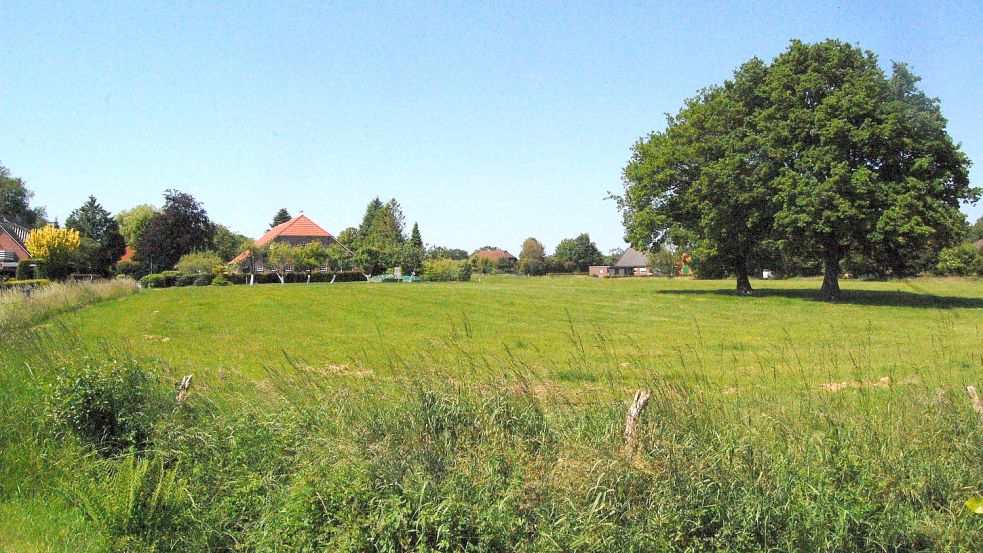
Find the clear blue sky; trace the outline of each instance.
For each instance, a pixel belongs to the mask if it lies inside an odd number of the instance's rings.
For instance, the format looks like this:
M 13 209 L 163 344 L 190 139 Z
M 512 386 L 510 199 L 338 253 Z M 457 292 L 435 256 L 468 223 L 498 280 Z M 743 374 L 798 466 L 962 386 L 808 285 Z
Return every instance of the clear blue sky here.
M 770 60 L 794 38 L 812 42 L 829 37 L 854 42 L 877 53 L 886 68 L 892 59 L 910 63 L 929 94 L 941 98 L 951 133 L 973 160 L 983 165 L 983 7 L 980 3 L 890 2 L 692 4 L 648 1 L 640 4 L 541 2 L 509 5 L 501 2 L 308 4 L 295 2 L 117 4 L 14 2 L 0 3 L 0 162 L 29 183 L 37 203 L 62 220 L 91 193 L 113 212 L 141 203 L 160 204 L 162 190 L 175 187 L 201 200 L 214 220 L 256 238 L 280 206 L 304 211 L 334 234 L 357 223 L 373 195 L 400 200 L 409 224 L 419 221 L 425 242 L 471 249 L 490 243 L 516 251 L 525 237 L 536 236 L 551 250 L 560 239 L 587 231 L 603 250 L 623 246 L 620 216 L 606 192 L 621 190 L 620 173 L 635 139 L 664 125 L 664 116 L 701 87 L 727 79 L 734 67 L 755 55 Z M 980 204 L 965 210 L 974 220 L 983 213 Z M 983 170 L 978 165 L 970 174 L 978 186 Z

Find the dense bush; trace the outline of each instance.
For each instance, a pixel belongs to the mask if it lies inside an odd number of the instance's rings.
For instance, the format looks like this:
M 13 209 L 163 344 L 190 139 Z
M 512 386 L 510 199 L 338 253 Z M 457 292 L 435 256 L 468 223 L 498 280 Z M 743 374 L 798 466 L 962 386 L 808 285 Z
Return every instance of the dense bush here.
M 184 287 L 193 285 L 198 275 L 192 274 L 180 274 L 175 277 L 173 286 L 180 287 Z
M 204 274 L 213 273 L 215 268 L 223 266 L 225 262 L 217 253 L 210 251 L 196 252 L 183 255 L 178 262 L 176 266 L 177 270 L 184 274 Z
M 212 280 L 211 285 L 214 286 L 229 286 L 231 283 L 226 276 L 218 275 Z
M 109 453 L 118 453 L 130 448 L 142 449 L 148 445 L 155 421 L 164 411 L 165 400 L 158 382 L 131 362 L 111 362 L 104 365 L 97 365 L 94 359 L 85 359 L 80 367 L 65 367 L 56 374 L 49 402 L 49 411 L 55 424 L 71 432 L 97 449 Z
M 967 243 L 941 250 L 938 256 L 938 261 L 933 272 L 939 275 L 955 275 L 960 276 L 979 275 L 983 276 L 983 250 L 979 250 L 972 244 Z
M 18 260 L 15 276 L 16 280 L 28 280 L 37 278 L 37 272 L 33 266 L 31 261 L 26 259 Z
M 141 278 L 139 282 L 142 288 L 164 288 L 168 287 L 167 280 L 162 274 L 150 274 Z
M 437 282 L 446 281 L 468 281 L 471 277 L 472 265 L 467 261 L 460 261 L 447 259 L 424 260 L 424 272 L 423 276 L 428 280 Z
M 196 276 L 193 282 L 193 286 L 207 286 L 211 284 L 213 279 L 217 277 L 213 274 L 202 274 Z
M 117 265 L 116 271 L 118 275 L 126 275 L 137 280 L 150 273 L 147 265 L 141 262 L 133 260 L 120 262 Z

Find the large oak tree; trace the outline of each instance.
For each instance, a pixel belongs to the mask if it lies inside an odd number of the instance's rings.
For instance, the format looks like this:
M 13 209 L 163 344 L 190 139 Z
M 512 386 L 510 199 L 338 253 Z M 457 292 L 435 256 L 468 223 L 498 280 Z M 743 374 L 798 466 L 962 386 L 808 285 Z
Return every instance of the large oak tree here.
M 750 292 L 747 260 L 765 243 L 778 244 L 785 256 L 822 261 L 824 277 L 820 297 L 833 300 L 840 296 L 838 280 L 842 260 L 851 253 L 863 255 L 884 274 L 908 274 L 926 266 L 926 261 L 957 238 L 965 224 L 959 202 L 976 200 L 980 194 L 967 182 L 969 161 L 949 136 L 937 100 L 926 97 L 916 86 L 918 79 L 902 64 L 895 64 L 890 78 L 879 68 L 875 54 L 832 39 L 815 45 L 795 41 L 769 65 L 754 59 L 737 69 L 733 79 L 700 93 L 668 120 L 667 128 L 638 142 L 624 174 L 625 194 L 617 198 L 624 215 L 627 239 L 636 247 L 651 248 L 668 241 L 697 244 L 723 261 L 738 278 L 738 292 Z

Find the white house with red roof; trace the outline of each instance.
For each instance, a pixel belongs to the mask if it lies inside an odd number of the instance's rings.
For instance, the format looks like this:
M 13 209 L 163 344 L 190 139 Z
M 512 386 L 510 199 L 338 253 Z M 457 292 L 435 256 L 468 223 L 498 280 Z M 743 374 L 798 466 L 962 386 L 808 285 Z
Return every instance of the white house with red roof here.
M 315 223 L 305 215 L 302 214 L 286 222 L 272 228 L 254 243 L 257 248 L 271 242 L 285 243 L 295 247 L 304 246 L 313 242 L 318 242 L 327 247 L 338 244 L 350 254 L 353 253 L 331 234 Z M 262 260 L 253 260 L 256 262 L 251 264 L 252 251 L 246 250 L 228 263 L 238 265 L 243 271 L 264 272 Z

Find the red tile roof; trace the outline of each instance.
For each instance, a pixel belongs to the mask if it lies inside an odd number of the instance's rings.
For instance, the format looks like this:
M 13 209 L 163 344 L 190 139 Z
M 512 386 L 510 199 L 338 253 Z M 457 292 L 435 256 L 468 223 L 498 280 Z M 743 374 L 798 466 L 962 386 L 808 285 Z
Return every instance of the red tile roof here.
M 135 253 L 135 249 L 130 246 L 126 246 L 124 255 L 118 260 L 118 264 L 119 263 L 131 261 Z
M 261 246 L 275 238 L 282 236 L 297 237 L 324 237 L 333 238 L 333 236 L 304 215 L 302 214 L 269 230 L 254 243 L 258 246 Z
M 498 249 L 492 249 L 488 250 L 482 250 L 475 253 L 476 257 L 496 260 L 505 259 L 516 259 L 515 256 L 504 250 Z
M 272 228 L 255 242 L 255 246 L 261 246 L 279 237 L 300 237 L 307 238 L 311 237 L 334 238 L 331 234 L 319 226 L 303 214 Z M 248 250 L 235 257 L 230 263 L 235 263 L 243 260 L 251 254 Z

